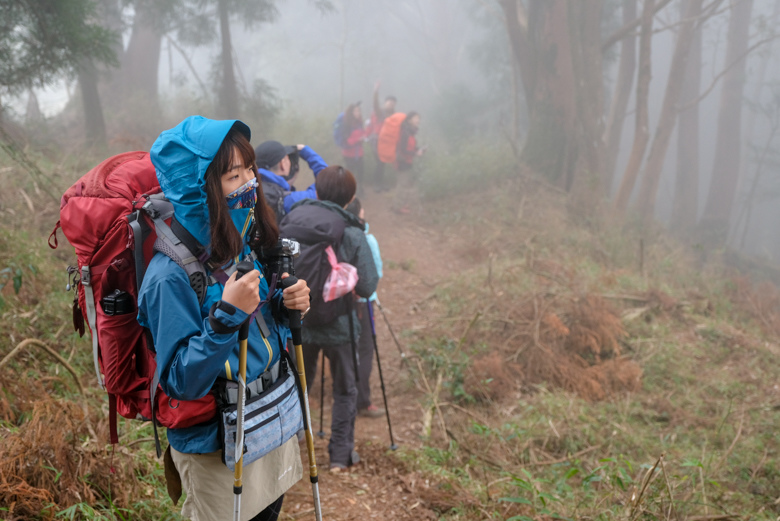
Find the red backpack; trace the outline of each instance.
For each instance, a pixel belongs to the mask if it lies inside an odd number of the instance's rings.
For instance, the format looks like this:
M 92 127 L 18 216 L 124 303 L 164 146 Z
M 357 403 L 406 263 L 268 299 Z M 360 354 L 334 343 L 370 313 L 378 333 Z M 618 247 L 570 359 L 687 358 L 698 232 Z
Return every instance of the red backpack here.
M 128 152 L 107 159 L 91 170 L 66 191 L 61 200 L 60 218 L 49 239 L 50 248 L 58 247 L 56 232 L 59 227 L 76 251 L 78 267 L 68 267 L 69 279 L 77 289 L 73 306 L 74 328 L 83 336 L 85 314 L 91 334 L 95 369 L 99 385 L 107 391 L 109 398 L 110 443 L 118 443 L 116 413 L 130 419 L 151 420 L 154 424 L 156 448 L 159 457 L 161 453 L 156 424 L 171 428 L 184 428 L 212 419 L 216 413 L 216 401 L 211 393 L 197 400 L 180 402 L 167 396 L 158 384 L 152 335 L 137 322 L 137 299 L 145 269 L 155 252 L 162 251 L 188 272 L 191 285 L 202 303 L 207 285 L 206 271 L 203 266 L 207 261 L 206 251 L 173 219 L 173 207 L 162 195 L 153 165 L 147 152 Z

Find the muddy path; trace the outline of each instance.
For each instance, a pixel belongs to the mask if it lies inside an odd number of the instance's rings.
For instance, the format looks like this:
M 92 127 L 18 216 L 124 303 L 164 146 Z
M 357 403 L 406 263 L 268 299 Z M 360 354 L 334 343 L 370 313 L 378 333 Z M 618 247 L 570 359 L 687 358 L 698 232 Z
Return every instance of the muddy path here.
M 330 520 L 379 519 L 437 519 L 443 503 L 457 503 L 456 499 L 408 468 L 401 454 L 404 448 L 420 448 L 423 411 L 421 393 L 409 383 L 406 365 L 414 363 L 410 358 L 404 361 L 378 308 L 376 318 L 377 337 L 395 441 L 400 447 L 399 452 L 391 452 L 386 418 L 358 418 L 356 424 L 356 447 L 363 461 L 348 472 L 329 473 L 327 448 L 332 397 L 329 376 L 326 371 L 325 386 L 325 439 L 315 438 L 315 449 L 320 471 L 320 492 L 324 518 Z M 378 240 L 384 264 L 384 276 L 379 284 L 378 295 L 386 316 L 405 351 L 409 349 L 403 331 L 425 329 L 436 317 L 418 312 L 420 302 L 430 297 L 438 282 L 447 274 L 468 264 L 459 253 L 466 247 L 466 237 L 449 234 L 441 227 L 429 226 L 422 214 L 397 215 L 390 210 L 391 196 L 371 193 L 362 199 L 371 231 Z M 287 493 L 281 519 L 313 519 L 312 491 L 307 475 Z M 315 433 L 319 430 L 320 381 L 319 376 L 310 385 L 310 396 Z M 372 400 L 378 407 L 383 405 L 378 371 L 375 363 L 371 378 Z M 308 467 L 304 447 L 302 454 L 305 474 Z

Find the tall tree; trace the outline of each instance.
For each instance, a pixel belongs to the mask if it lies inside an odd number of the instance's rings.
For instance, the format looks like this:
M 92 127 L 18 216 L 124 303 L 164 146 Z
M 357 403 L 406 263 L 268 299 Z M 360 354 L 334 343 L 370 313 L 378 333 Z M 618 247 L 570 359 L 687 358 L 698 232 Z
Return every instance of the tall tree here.
M 606 126 L 604 140 L 606 144 L 604 173 L 605 177 L 604 189 L 608 193 L 611 187 L 621 140 L 624 121 L 636 71 L 636 35 L 630 32 L 621 41 L 620 57 L 616 83 L 609 110 Z M 622 19 L 624 25 L 630 24 L 637 18 L 637 0 L 623 0 L 622 7 Z
M 78 80 L 84 115 L 85 137 L 87 145 L 100 149 L 106 148 L 107 140 L 104 116 L 98 88 L 98 72 L 97 68 L 93 62 L 85 59 L 78 69 Z
M 671 227 L 680 237 L 687 236 L 694 229 L 698 215 L 699 169 L 699 105 L 696 101 L 700 92 L 702 57 L 702 31 L 700 26 L 695 29 L 688 57 L 687 68 L 680 98 L 681 109 L 678 123 L 675 186 L 672 208 Z M 684 9 L 693 0 L 686 0 Z
M 603 78 L 601 42 L 602 0 L 582 0 L 568 3 L 568 18 L 571 36 L 573 72 L 576 79 L 575 99 L 576 117 L 575 137 L 577 141 L 576 174 L 572 181 L 571 209 L 580 216 L 596 214 L 604 197 L 604 157 L 605 147 L 602 138 L 604 132 L 603 103 L 604 82 Z
M 121 60 L 121 84 L 120 89 L 122 97 L 121 103 L 125 103 L 129 99 L 140 99 L 154 110 L 158 109 L 158 74 L 163 34 L 171 20 L 172 14 L 168 8 L 173 7 L 171 1 L 135 0 L 133 23 L 129 41 Z
M 231 39 L 228 6 L 228 0 L 218 0 L 218 13 L 220 25 L 221 56 L 220 61 L 220 70 L 221 74 L 220 79 L 220 87 L 218 99 L 218 113 L 223 119 L 236 118 L 239 116 L 238 101 L 238 88 L 236 82 L 234 64 L 232 55 L 233 51 Z
M 625 212 L 634 188 L 649 139 L 649 112 L 648 108 L 649 88 L 652 75 L 651 54 L 653 17 L 654 13 L 654 0 L 645 0 L 641 20 L 639 59 L 639 65 L 636 94 L 636 107 L 634 140 L 629 160 L 622 178 L 615 202 L 616 209 L 620 212 Z
M 0 94 L 16 93 L 27 88 L 44 86 L 65 74 L 73 74 L 82 62 L 88 60 L 97 63 L 115 64 L 116 58 L 112 46 L 118 36 L 98 23 L 95 18 L 95 5 L 93 0 L 61 0 L 54 2 L 43 0 L 0 0 L 0 80 Z
M 753 0 L 740 0 L 732 3 L 728 32 L 728 41 L 725 62 L 728 68 L 724 77 L 720 101 L 714 163 L 709 192 L 702 219 L 699 225 L 703 232 L 705 242 L 712 246 L 724 245 L 727 239 L 734 200 L 739 176 L 742 140 L 741 131 L 742 100 L 749 39 L 749 29 L 753 4 Z
M 572 179 L 577 155 L 575 81 L 572 63 L 567 0 L 530 0 L 527 11 L 523 0 L 500 0 L 500 5 L 504 12 L 509 37 L 522 80 L 529 118 L 529 128 L 521 158 L 526 164 L 560 185 L 569 188 Z
M 688 0 L 686 10 L 683 15 L 673 56 L 668 80 L 661 109 L 661 113 L 643 175 L 638 204 L 640 213 L 646 221 L 653 217 L 658 189 L 668 147 L 676 122 L 678 110 L 678 103 L 685 79 L 689 52 L 696 28 L 702 9 L 703 0 Z

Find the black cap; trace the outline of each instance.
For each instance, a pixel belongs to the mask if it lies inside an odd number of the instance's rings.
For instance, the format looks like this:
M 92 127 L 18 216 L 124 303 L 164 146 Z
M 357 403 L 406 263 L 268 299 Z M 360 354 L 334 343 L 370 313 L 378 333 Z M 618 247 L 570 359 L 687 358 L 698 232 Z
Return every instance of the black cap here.
M 283 157 L 296 151 L 298 147 L 292 146 L 285 146 L 277 141 L 266 141 L 255 148 L 256 163 L 259 168 L 269 169 L 279 163 L 283 158 Z

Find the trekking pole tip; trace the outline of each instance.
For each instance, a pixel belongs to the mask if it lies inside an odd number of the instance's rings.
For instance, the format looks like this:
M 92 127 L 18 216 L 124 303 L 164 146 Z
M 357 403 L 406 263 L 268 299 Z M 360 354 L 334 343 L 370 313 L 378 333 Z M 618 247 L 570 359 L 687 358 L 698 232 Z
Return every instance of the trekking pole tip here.
M 391 445 L 390 448 L 393 451 L 395 451 L 399 448 L 397 444 L 396 445 L 395 443 Z
M 323 431 L 319 431 L 316 433 L 319 438 L 324 439 L 325 435 L 325 432 Z

